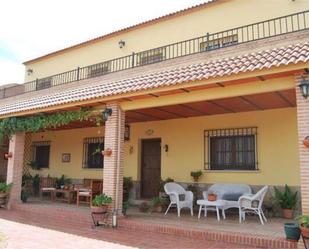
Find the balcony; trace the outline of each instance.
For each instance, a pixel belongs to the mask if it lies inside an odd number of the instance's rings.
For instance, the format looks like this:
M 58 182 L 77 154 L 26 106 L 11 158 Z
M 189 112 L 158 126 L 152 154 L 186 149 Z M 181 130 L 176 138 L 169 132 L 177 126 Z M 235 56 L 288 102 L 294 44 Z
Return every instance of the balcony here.
M 277 36 L 305 30 L 309 28 L 309 10 L 251 24 L 215 33 L 208 33 L 204 36 L 191 39 L 148 50 L 135 53 L 134 52 L 130 55 L 91 65 L 84 67 L 79 67 L 76 69 L 22 84 L 0 89 L 0 99 L 6 98 L 30 92 L 37 91 L 72 82 L 77 82 L 81 80 L 92 78 L 112 73 L 143 66 L 198 53 L 206 53 L 210 51 L 227 47 Z

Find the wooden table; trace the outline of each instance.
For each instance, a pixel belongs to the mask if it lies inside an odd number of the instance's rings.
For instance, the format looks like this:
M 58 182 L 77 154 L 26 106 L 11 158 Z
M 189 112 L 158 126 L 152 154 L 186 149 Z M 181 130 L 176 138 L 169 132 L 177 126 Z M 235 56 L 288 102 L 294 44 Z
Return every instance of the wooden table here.
M 53 192 L 53 198 L 54 196 L 53 200 L 56 201 L 65 201 L 69 203 L 67 204 L 71 204 L 73 200 L 76 195 L 76 190 L 68 189 L 55 189 Z M 59 194 L 60 192 L 62 197 L 57 197 L 58 192 Z

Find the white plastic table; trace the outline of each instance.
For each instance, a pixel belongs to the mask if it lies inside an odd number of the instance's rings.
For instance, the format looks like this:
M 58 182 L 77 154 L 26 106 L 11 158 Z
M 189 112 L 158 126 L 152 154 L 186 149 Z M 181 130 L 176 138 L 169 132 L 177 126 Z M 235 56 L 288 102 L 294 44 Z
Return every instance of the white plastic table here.
M 207 200 L 197 200 L 197 204 L 200 206 L 199 209 L 198 219 L 200 219 L 200 215 L 201 215 L 202 208 L 204 208 L 204 215 L 206 218 L 207 214 L 208 209 L 209 210 L 216 211 L 217 215 L 217 220 L 220 221 L 220 214 L 219 209 L 223 210 L 222 211 L 222 216 L 224 220 L 226 218 L 225 215 L 224 207 L 226 203 L 224 200 L 209 201 Z

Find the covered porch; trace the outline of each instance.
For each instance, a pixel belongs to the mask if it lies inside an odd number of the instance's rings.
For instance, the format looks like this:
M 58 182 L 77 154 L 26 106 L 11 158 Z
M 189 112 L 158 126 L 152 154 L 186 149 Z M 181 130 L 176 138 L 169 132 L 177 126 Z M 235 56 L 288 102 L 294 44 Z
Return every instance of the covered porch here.
M 303 77 L 308 77 L 303 68 L 285 68 L 248 72 L 241 75 L 228 75 L 217 79 L 197 80 L 177 86 L 164 87 L 120 97 L 115 100 L 103 100 L 93 99 L 82 102 L 78 107 L 75 103 L 62 108 L 66 111 L 84 107 L 98 108 L 100 116 L 103 110 L 106 119 L 104 125 L 97 126 L 92 122 L 76 122 L 57 129 L 50 129 L 31 134 L 22 132 L 14 134 L 8 147 L 12 155 L 8 160 L 7 182 L 13 183 L 10 198 L 9 206 L 18 210 L 28 207 L 36 212 L 44 214 L 48 208 L 52 208 L 51 216 L 56 216 L 59 209 L 54 202 L 20 204 L 22 174 L 25 170 L 43 177 L 59 177 L 63 175 L 77 183 L 87 179 L 103 179 L 103 192 L 112 198 L 111 208 L 117 211 L 120 226 L 129 224 L 137 229 L 144 229 L 155 232 L 163 231 L 209 239 L 225 239 L 244 243 L 267 247 L 274 242 L 277 248 L 293 248 L 295 244 L 283 240 L 282 233 L 283 220 L 275 218 L 262 227 L 255 217 L 249 217 L 248 223 L 239 224 L 237 214 L 227 214 L 227 220 L 217 223 L 214 217 L 197 221 L 196 216 L 188 217 L 185 213 L 176 219 L 174 212 L 165 216 L 161 214 L 141 214 L 131 209 L 127 219 L 121 219 L 123 204 L 123 177 L 131 177 L 134 186 L 130 193 L 131 204 L 158 196 L 160 181 L 171 178 L 185 188 L 196 187 L 195 199 L 201 199 L 201 193 L 211 185 L 217 183 L 247 184 L 255 194 L 263 185 L 271 186 L 264 203 L 273 204 L 273 186 L 281 187 L 287 184 L 295 190 L 302 189 L 296 213 L 308 214 L 308 177 L 306 165 L 309 156 L 308 151 L 303 144 L 303 139 L 307 136 L 309 111 L 307 102 L 298 86 Z M 49 150 L 44 159 L 49 164 L 38 171 L 29 168 L 27 162 L 34 159 L 37 154 L 30 150 L 35 146 L 45 146 L 48 141 Z M 75 210 L 89 222 L 89 210 L 84 207 L 78 208 L 72 204 L 63 209 L 64 217 Z M 105 151 L 110 150 L 110 154 L 93 159 L 93 155 L 102 144 Z M 201 170 L 202 175 L 197 183 L 191 176 L 191 172 Z M 243 239 L 242 232 L 252 227 L 251 233 Z M 270 240 L 265 239 L 267 231 L 272 231 Z M 56 113 L 60 110 L 56 108 L 46 113 Z M 280 215 L 280 210 L 274 210 L 275 216 Z

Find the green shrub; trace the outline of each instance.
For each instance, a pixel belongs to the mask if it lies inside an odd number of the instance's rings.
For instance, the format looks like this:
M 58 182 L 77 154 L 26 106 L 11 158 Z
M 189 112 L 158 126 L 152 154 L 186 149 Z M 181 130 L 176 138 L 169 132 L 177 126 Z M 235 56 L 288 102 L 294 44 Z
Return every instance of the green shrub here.
M 104 194 L 100 194 L 102 195 L 96 195 L 94 199 L 92 201 L 92 205 L 98 207 L 112 203 L 112 198 Z
M 275 193 L 275 197 L 276 201 L 281 208 L 284 209 L 294 209 L 297 203 L 298 198 L 297 195 L 297 191 L 293 193 L 288 185 L 285 185 L 284 190 L 282 193 L 278 188 L 274 187 Z
M 0 185 L 0 193 L 8 193 L 10 190 L 12 186 L 11 182 L 10 184 L 4 183 L 6 182 L 1 182 Z
M 300 222 L 305 228 L 309 228 L 309 215 L 303 215 L 296 218 L 296 219 L 300 221 Z

